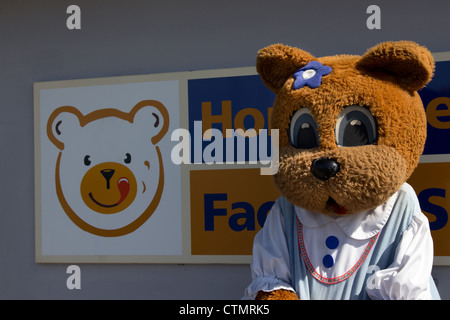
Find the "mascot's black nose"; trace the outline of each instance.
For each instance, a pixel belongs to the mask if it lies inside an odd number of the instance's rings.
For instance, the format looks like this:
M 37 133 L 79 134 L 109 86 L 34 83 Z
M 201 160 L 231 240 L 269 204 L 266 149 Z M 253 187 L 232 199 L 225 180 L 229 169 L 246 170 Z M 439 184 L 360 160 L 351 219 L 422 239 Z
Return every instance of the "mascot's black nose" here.
M 337 174 L 337 173 L 340 169 L 340 165 L 339 164 L 336 160 L 328 158 L 323 157 L 321 158 L 315 159 L 312 163 L 311 168 L 311 172 L 319 179 L 323 181 L 326 181 Z

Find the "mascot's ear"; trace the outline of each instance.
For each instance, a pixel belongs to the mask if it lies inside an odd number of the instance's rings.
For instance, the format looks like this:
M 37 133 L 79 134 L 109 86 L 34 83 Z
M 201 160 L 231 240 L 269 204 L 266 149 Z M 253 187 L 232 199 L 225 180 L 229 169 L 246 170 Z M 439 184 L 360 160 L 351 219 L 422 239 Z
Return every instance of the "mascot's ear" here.
M 279 89 L 283 86 L 286 80 L 299 69 L 303 67 L 316 58 L 309 53 L 302 50 L 280 44 L 274 44 L 262 49 L 258 52 L 256 64 L 257 71 L 261 77 L 265 85 L 275 93 L 278 93 Z
M 377 45 L 367 51 L 358 63 L 357 67 L 376 74 L 383 73 L 396 77 L 396 82 L 405 89 L 411 92 L 419 90 L 425 86 L 431 79 L 433 75 L 435 66 L 433 57 L 427 49 L 413 42 L 407 41 L 399 41 L 397 42 L 385 42 Z

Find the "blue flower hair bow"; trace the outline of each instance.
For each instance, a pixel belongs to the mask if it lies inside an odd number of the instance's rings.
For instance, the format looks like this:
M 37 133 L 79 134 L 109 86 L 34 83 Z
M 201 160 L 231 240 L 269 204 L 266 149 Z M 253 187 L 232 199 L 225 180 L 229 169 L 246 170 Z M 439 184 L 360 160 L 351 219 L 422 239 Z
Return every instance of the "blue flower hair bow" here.
M 332 70 L 332 68 L 328 66 L 323 66 L 320 62 L 316 61 L 311 61 L 305 66 L 293 74 L 294 80 L 293 89 L 297 90 L 307 85 L 311 88 L 318 88 L 321 84 L 322 76 L 328 75 Z

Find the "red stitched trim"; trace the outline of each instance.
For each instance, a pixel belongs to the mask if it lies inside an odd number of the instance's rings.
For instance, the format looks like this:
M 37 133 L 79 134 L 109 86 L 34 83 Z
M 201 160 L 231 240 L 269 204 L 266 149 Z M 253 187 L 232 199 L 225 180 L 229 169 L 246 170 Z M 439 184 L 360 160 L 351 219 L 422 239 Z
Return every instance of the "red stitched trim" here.
M 357 270 L 363 263 L 367 257 L 378 237 L 379 233 L 372 237 L 358 261 L 355 264 L 351 269 L 342 275 L 337 277 L 329 278 L 324 277 L 317 273 L 312 265 L 308 256 L 306 250 L 303 239 L 303 226 L 297 217 L 297 222 L 298 242 L 300 253 L 306 266 L 308 270 L 314 278 L 323 283 L 330 284 L 335 284 L 344 281 L 357 271 Z

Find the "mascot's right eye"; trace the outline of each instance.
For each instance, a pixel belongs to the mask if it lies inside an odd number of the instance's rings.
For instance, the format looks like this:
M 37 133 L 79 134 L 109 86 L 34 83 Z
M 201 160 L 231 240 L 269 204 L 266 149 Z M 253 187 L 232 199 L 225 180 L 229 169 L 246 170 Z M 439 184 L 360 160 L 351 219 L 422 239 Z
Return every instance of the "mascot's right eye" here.
M 87 167 L 88 166 L 91 164 L 90 156 L 88 155 L 87 154 L 84 158 L 84 163 Z
M 301 108 L 295 112 L 291 120 L 289 130 L 289 134 L 290 144 L 294 147 L 298 149 L 309 149 L 318 147 L 319 143 L 318 132 L 317 133 L 318 126 L 314 119 L 312 115 L 307 108 Z

